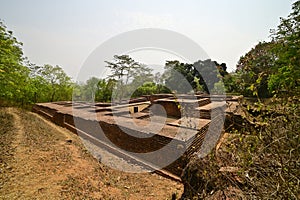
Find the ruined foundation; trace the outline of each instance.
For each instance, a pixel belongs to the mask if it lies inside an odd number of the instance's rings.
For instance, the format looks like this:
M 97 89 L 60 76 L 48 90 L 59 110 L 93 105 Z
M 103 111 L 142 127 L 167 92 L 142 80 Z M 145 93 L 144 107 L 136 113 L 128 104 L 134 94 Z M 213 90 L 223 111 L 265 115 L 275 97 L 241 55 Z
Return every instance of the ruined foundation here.
M 201 146 L 206 135 L 210 129 L 209 137 L 214 138 L 214 132 L 220 132 L 223 128 L 225 112 L 234 112 L 241 97 L 233 96 L 229 97 L 223 96 L 195 95 L 197 96 L 185 95 L 175 97 L 171 94 L 156 94 L 135 99 L 131 99 L 127 104 L 113 105 L 109 103 L 65 102 L 41 103 L 34 105 L 33 111 L 41 115 L 59 125 L 68 129 L 82 137 L 86 138 L 97 145 L 127 160 L 140 164 L 144 164 L 151 168 L 169 173 L 179 177 L 183 168 L 191 156 L 197 153 L 202 153 Z M 160 112 L 154 109 L 163 108 L 167 117 L 165 122 L 156 121 L 151 123 L 162 128 L 158 132 L 142 129 L 150 123 L 150 119 L 155 115 L 159 118 Z M 163 169 L 159 169 L 162 163 L 167 163 L 169 159 L 165 157 L 170 154 L 170 159 L 177 158 L 176 160 L 169 163 Z M 161 154 L 155 154 L 150 152 L 163 150 Z M 218 134 L 215 139 L 220 139 Z M 209 125 L 214 123 L 214 127 Z M 134 120 L 135 125 L 132 124 Z

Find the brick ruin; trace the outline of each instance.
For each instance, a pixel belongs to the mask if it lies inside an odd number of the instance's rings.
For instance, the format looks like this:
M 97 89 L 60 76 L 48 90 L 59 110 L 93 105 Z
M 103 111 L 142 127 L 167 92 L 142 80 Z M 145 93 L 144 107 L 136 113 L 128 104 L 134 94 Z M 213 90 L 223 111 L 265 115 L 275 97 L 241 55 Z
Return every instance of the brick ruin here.
M 33 111 L 61 126 L 66 128 L 99 146 L 127 160 L 141 164 L 144 164 L 151 168 L 177 176 L 179 176 L 190 157 L 196 153 L 201 153 L 203 141 L 209 130 L 211 135 L 209 137 L 214 137 L 214 132 L 223 132 L 224 117 L 226 113 L 233 113 L 237 111 L 241 97 L 237 96 L 207 95 L 179 95 L 175 96 L 171 94 L 156 94 L 130 100 L 127 102 L 116 105 L 110 103 L 64 102 L 40 103 L 33 106 Z M 159 131 L 151 132 L 151 129 L 143 129 L 150 124 L 154 127 L 160 127 Z M 163 169 L 158 169 L 162 162 L 164 167 Z M 150 153 L 156 151 L 163 151 L 158 154 Z M 151 121 L 152 116 L 155 116 L 157 120 Z M 209 124 L 220 124 L 213 127 Z M 160 117 L 165 120 L 160 121 Z M 218 134 L 216 139 L 220 139 Z

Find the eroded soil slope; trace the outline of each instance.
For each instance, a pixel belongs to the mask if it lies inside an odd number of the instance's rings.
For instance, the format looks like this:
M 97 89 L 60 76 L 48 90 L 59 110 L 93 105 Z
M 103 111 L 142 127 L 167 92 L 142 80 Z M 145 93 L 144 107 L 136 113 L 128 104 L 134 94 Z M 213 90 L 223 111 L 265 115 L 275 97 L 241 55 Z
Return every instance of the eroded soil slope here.
M 39 116 L 33 113 L 13 108 L 0 108 L 0 199 L 171 199 L 173 193 L 179 198 L 183 190 L 182 185 L 178 183 L 154 174 L 136 174 L 120 172 L 109 168 L 101 164 L 88 153 L 77 136 L 67 130 L 52 124 Z

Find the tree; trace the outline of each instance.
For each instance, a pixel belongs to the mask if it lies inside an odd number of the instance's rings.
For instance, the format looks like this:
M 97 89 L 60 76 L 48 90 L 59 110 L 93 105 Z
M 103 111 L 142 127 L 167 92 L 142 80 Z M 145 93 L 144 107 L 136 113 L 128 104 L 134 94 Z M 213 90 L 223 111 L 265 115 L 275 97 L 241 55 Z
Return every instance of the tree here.
M 36 67 L 35 77 L 43 83 L 43 87 L 48 89 L 47 90 L 47 101 L 51 101 L 50 102 L 54 101 L 71 100 L 72 94 L 72 86 L 73 84 L 70 77 L 64 72 L 62 68 L 56 65 L 55 67 L 52 66 L 48 64 L 45 65 L 41 67 Z M 38 78 L 36 77 L 41 76 Z
M 138 97 L 144 95 L 149 95 L 157 93 L 157 85 L 153 82 L 145 82 L 144 84 L 137 88 L 134 92 L 132 96 L 134 97 Z
M 225 75 L 223 79 L 224 84 L 225 88 L 225 91 L 228 93 L 241 93 L 241 81 L 240 74 L 236 73 L 230 73 L 226 75 Z
M 215 61 L 208 59 L 203 61 L 200 60 L 192 64 L 186 63 L 182 63 L 178 61 L 167 61 L 165 67 L 165 71 L 164 75 L 166 78 L 166 85 L 174 90 L 174 88 L 180 93 L 188 93 L 190 89 L 197 91 L 204 91 L 209 94 L 214 88 L 216 82 L 222 81 L 222 77 L 227 74 L 226 68 L 227 69 L 225 62 L 220 65 Z M 178 81 L 183 79 L 184 77 L 186 81 Z
M 273 40 L 276 44 L 272 50 L 276 56 L 275 66 L 272 73 L 269 78 L 268 88 L 275 93 L 285 93 L 290 92 L 292 93 L 299 92 L 300 76 L 300 1 L 298 0 L 292 6 L 292 11 L 286 19 L 282 18 L 277 30 L 273 30 L 271 35 Z
M 137 88 L 132 95 L 132 97 L 139 97 L 143 95 L 149 95 L 163 93 L 171 93 L 172 91 L 170 89 L 163 85 L 154 83 L 155 82 L 146 82 L 141 85 L 142 86 L 137 87 Z
M 111 102 L 112 98 L 112 93 L 115 88 L 116 84 L 116 81 L 113 79 L 109 79 L 106 81 L 105 79 L 101 79 L 98 83 L 98 89 L 96 96 L 96 101 L 105 102 Z
M 241 57 L 238 63 L 236 72 L 238 73 L 242 81 L 240 83 L 240 92 L 247 96 L 252 96 L 252 95 L 260 97 L 267 97 L 271 95 L 268 89 L 268 79 L 271 72 L 272 68 L 274 68 L 274 64 L 276 57 L 272 52 L 272 48 L 276 45 L 274 42 L 260 42 L 245 55 Z
M 93 77 L 89 78 L 86 82 L 86 83 L 83 87 L 83 89 L 82 93 L 83 91 L 84 100 L 89 101 L 95 101 L 96 93 L 97 93 L 99 89 L 98 84 L 100 80 L 101 82 L 101 80 L 95 77 Z
M 122 55 L 120 56 L 116 55 L 115 54 L 113 62 L 105 61 L 107 63 L 107 67 L 111 69 L 111 75 L 108 76 L 109 79 L 113 79 L 117 81 L 115 89 L 113 92 L 113 96 L 112 97 L 116 100 L 120 102 L 125 98 L 125 99 L 129 99 L 134 92 L 139 86 L 143 85 L 143 83 L 149 81 L 153 81 L 153 75 L 151 74 L 152 70 L 145 65 L 137 62 L 133 60 L 130 56 L 126 55 Z
M 71 100 L 72 86 L 71 80 L 59 66 L 54 67 L 50 65 L 45 65 L 42 67 L 31 64 L 23 54 L 22 45 L 13 35 L 12 31 L 8 31 L 5 25 L 0 21 L 0 101 L 10 104 L 15 104 L 15 103 L 23 105 L 39 102 L 62 100 Z
M 167 61 L 165 65 L 165 71 L 164 75 L 166 79 L 165 82 L 166 86 L 175 91 L 179 93 L 186 93 L 190 92 L 193 88 L 195 88 L 196 83 L 194 81 L 195 72 L 194 68 L 192 64 L 184 63 L 178 62 L 180 61 L 174 60 L 176 61 Z
M 116 55 L 115 54 L 114 59 L 112 62 L 106 61 L 107 65 L 106 67 L 110 68 L 112 73 L 108 78 L 112 78 L 120 81 L 124 84 L 127 84 L 130 79 L 133 75 L 134 70 L 135 70 L 140 67 L 140 64 L 127 55 L 122 55 L 120 56 Z M 125 80 L 122 79 L 126 78 L 125 79 Z
M 221 84 L 223 75 L 227 74 L 226 70 L 227 68 L 225 63 L 222 63 L 222 66 L 220 65 L 215 61 L 213 61 L 209 59 L 202 61 L 200 60 L 194 63 L 194 66 L 197 71 L 196 72 L 196 76 L 199 80 L 199 84 L 202 85 L 203 88 L 205 92 L 209 94 L 213 92 L 215 87 L 215 84 L 219 83 L 219 85 Z
M 258 44 L 250 51 L 246 55 L 241 57 L 237 66 L 237 72 L 241 79 L 240 84 L 242 94 L 249 96 L 253 95 L 259 97 L 269 97 L 276 93 L 285 95 L 289 94 L 299 93 L 300 75 L 300 19 L 300 1 L 296 1 L 292 7 L 292 11 L 286 19 L 282 18 L 280 23 L 276 30 L 271 31 L 272 42 L 261 42 Z
M 105 79 L 101 79 L 94 77 L 92 77 L 86 81 L 86 83 L 80 86 L 80 94 L 77 96 L 80 96 L 80 100 L 88 101 L 103 102 L 110 102 L 112 97 L 112 92 L 115 86 L 116 82 L 114 79 L 109 79 L 106 81 Z
M 34 76 L 29 80 L 31 81 L 30 85 L 32 89 L 31 90 L 31 98 L 33 103 L 41 102 L 45 102 L 49 101 L 48 94 L 49 96 L 49 86 L 46 80 L 41 76 Z
M 25 58 L 23 55 L 22 43 L 17 40 L 13 35 L 13 31 L 8 31 L 5 25 L 0 21 L 0 101 L 7 101 L 20 102 L 24 103 L 25 89 L 27 89 L 28 81 L 29 69 L 24 66 Z

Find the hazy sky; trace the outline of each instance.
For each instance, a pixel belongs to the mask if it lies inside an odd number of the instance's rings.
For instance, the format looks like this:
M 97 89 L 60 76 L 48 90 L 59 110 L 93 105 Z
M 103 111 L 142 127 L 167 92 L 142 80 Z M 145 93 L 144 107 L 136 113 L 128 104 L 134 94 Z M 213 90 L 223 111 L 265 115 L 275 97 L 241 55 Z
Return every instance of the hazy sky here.
M 291 4 L 295 1 L 289 0 L 190 0 L 185 1 L 167 0 L 122 0 L 116 1 L 84 0 L 5 0 L 0 0 L 0 18 L 4 23 L 24 45 L 23 47 L 25 54 L 31 62 L 41 65 L 45 64 L 60 65 L 74 80 L 80 68 L 90 53 L 102 43 L 112 37 L 121 33 L 141 28 L 159 28 L 171 30 L 183 34 L 198 43 L 213 60 L 226 63 L 230 71 L 234 70 L 239 57 L 243 55 L 257 43 L 268 39 L 270 29 L 275 28 L 279 23 L 279 18 L 287 16 L 291 10 Z M 135 60 L 147 63 L 147 61 L 136 55 Z M 155 64 L 164 64 L 162 60 L 157 59 Z

